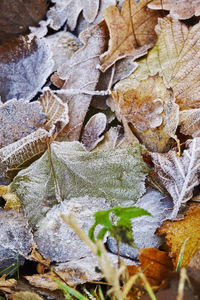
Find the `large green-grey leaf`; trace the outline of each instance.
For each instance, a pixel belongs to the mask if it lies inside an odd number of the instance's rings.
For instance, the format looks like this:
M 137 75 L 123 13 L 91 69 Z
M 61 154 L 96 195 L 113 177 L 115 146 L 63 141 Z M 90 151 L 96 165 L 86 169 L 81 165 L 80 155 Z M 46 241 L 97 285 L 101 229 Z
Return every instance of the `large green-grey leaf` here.
M 11 186 L 12 191 L 16 193 L 22 203 L 23 209 L 29 219 L 31 224 L 34 225 L 45 216 L 46 212 L 58 202 L 58 193 L 62 200 L 80 196 L 101 197 L 105 198 L 111 206 L 116 205 L 133 205 L 136 201 L 145 191 L 145 179 L 148 169 L 141 156 L 141 146 L 137 145 L 132 146 L 126 149 L 118 149 L 114 150 L 88 152 L 79 142 L 55 142 L 51 144 L 51 160 L 48 152 L 26 169 L 19 172 L 15 178 Z

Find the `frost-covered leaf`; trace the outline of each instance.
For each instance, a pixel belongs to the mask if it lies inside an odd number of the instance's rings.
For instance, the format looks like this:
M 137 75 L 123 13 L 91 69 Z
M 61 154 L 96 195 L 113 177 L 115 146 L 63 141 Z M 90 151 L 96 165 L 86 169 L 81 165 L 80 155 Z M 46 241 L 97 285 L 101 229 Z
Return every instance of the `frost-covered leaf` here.
M 149 8 L 158 10 L 162 9 L 171 11 L 170 12 L 170 14 L 176 18 L 183 19 L 188 19 L 192 17 L 193 15 L 198 16 L 200 15 L 200 1 L 198 0 L 172 0 L 152 0 L 148 5 Z
M 51 144 L 51 163 L 48 152 L 26 169 L 19 172 L 15 178 L 11 185 L 12 192 L 17 194 L 22 204 L 25 213 L 28 217 L 31 224 L 35 225 L 38 221 L 42 219 L 46 212 L 57 203 L 56 197 L 56 193 L 60 192 L 60 198 L 63 200 L 87 195 L 91 197 L 99 197 L 104 198 L 113 205 L 133 205 L 137 199 L 145 192 L 145 186 L 144 181 L 148 171 L 146 166 L 141 157 L 141 147 L 137 145 L 124 149 L 88 152 L 79 142 L 56 142 Z M 55 191 L 55 181 L 53 173 L 55 174 L 57 187 Z M 52 163 L 54 170 L 52 172 Z
M 157 19 L 160 14 L 159 12 L 151 10 L 147 8 L 148 0 L 142 0 L 138 3 L 134 0 L 125 0 L 120 13 L 118 8 L 115 6 L 111 6 L 107 8 L 104 14 L 104 17 L 109 29 L 110 35 L 110 39 L 108 51 L 104 53 L 101 57 L 101 70 L 104 71 L 108 68 L 114 63 L 118 60 L 127 56 L 131 56 L 137 58 L 145 54 L 146 54 L 147 50 L 153 46 L 156 40 L 156 36 L 154 28 L 157 23 Z
M 181 267 L 185 267 L 189 264 L 193 257 L 196 251 L 200 250 L 200 204 L 198 203 L 192 203 L 189 207 L 183 220 L 175 221 L 173 222 L 169 221 L 165 221 L 161 227 L 158 231 L 158 235 L 165 235 L 166 242 L 169 248 L 173 263 L 175 268 L 178 262 L 181 249 L 186 239 L 189 238 L 185 245 L 184 253 L 182 262 Z
M 47 77 L 51 74 L 53 66 L 53 61 L 51 57 L 51 53 L 45 39 L 37 39 L 30 35 L 28 36 L 22 36 L 5 44 L 0 47 L 0 94 L 2 102 L 4 102 L 10 99 L 14 98 L 18 99 L 22 98 L 28 100 L 32 99 L 43 85 L 46 81 Z
M 139 218 L 132 220 L 132 228 L 134 237 L 134 241 L 136 245 L 140 248 L 158 248 L 162 244 L 162 240 L 157 236 L 155 234 L 156 229 L 162 224 L 162 222 L 170 217 L 173 205 L 171 200 L 162 195 L 159 191 L 155 190 L 149 188 L 143 197 L 138 200 L 136 206 L 144 209 L 151 213 L 153 217 L 147 216 L 143 216 Z M 137 257 L 137 249 L 132 247 L 125 244 L 120 244 L 120 255 L 134 259 L 138 258 Z M 107 244 L 109 249 L 114 253 L 117 253 L 116 243 L 112 238 L 108 238 Z
M 97 15 L 99 7 L 99 0 L 52 0 L 52 2 L 56 4 L 51 8 L 47 14 L 47 15 L 50 20 L 50 25 L 54 30 L 58 30 L 67 20 L 67 24 L 72 32 L 75 29 L 77 21 L 79 15 L 83 10 L 83 15 L 86 20 L 90 23 L 93 22 Z
M 70 96 L 63 93 L 62 98 L 63 101 L 69 103 L 69 123 L 63 131 L 61 137 L 60 135 L 60 140 L 79 140 L 80 134 L 82 127 L 83 122 L 92 98 L 92 95 L 88 95 L 81 92 L 81 90 L 94 91 L 99 78 L 100 72 L 97 68 L 97 66 L 99 63 L 99 56 L 104 52 L 107 42 L 107 33 L 106 26 L 104 22 L 99 24 L 91 27 L 87 30 L 82 32 L 79 37 L 82 42 L 85 45 L 72 56 L 71 60 L 58 69 L 58 74 L 61 79 L 65 80 L 65 82 L 61 89 L 76 89 L 80 90 L 80 92 L 75 95 Z
M 177 154 L 175 150 L 172 150 L 165 154 L 153 153 L 150 154 L 153 159 L 155 170 L 164 186 L 171 196 L 174 202 L 174 206 L 171 218 L 174 219 L 176 218 L 179 211 L 184 205 L 188 201 L 192 198 L 193 192 L 194 187 L 198 185 L 199 183 L 198 173 L 200 169 L 200 138 L 195 138 L 192 140 L 188 140 L 186 144 L 188 148 L 183 152 L 181 157 L 177 157 Z
M 167 87 L 172 88 L 176 99 L 176 103 L 179 104 L 180 109 L 183 110 L 199 107 L 200 92 L 199 85 L 200 67 L 199 63 L 200 53 L 200 22 L 192 27 L 188 27 L 183 23 L 175 19 L 168 17 L 159 20 L 159 23 L 155 29 L 158 36 L 158 41 L 152 50 L 150 50 L 146 58 L 137 61 L 138 67 L 131 76 L 117 84 L 116 89 L 120 89 L 125 92 L 128 89 L 135 88 L 138 86 L 140 81 L 145 79 L 150 75 L 156 75 L 158 72 L 160 76 L 162 76 Z
M 24 258 L 28 258 L 29 254 L 30 254 L 33 243 L 33 237 L 31 232 L 28 226 L 28 223 L 23 214 L 13 210 L 9 210 L 7 211 L 0 208 L 0 225 L 1 229 L 0 240 L 0 271 L 5 268 L 10 267 L 12 263 L 17 264 L 17 258 L 19 254 L 19 262 L 21 265 L 24 261 Z M 11 270 L 13 268 L 10 268 L 10 272 Z
M 46 121 L 46 116 L 42 113 L 42 109 L 39 102 L 35 102 L 31 103 L 22 99 L 17 101 L 16 99 L 11 99 L 13 100 L 8 101 L 4 104 L 0 106 L 0 148 L 8 145 L 22 138 L 35 131 L 40 127 L 42 127 Z
M 50 261 L 63 262 L 88 256 L 90 255 L 90 250 L 86 244 L 82 240 L 81 242 L 79 238 L 73 230 L 68 226 L 64 223 L 60 216 L 62 214 L 67 214 L 72 213 L 78 218 L 79 224 L 86 234 L 88 234 L 89 229 L 92 225 L 94 221 L 93 214 L 99 210 L 105 210 L 109 208 L 108 204 L 106 204 L 106 200 L 102 198 L 93 198 L 85 196 L 87 197 L 73 198 L 69 199 L 71 200 L 66 200 L 59 204 L 54 206 L 46 215 L 37 225 L 38 230 L 35 232 L 34 237 L 39 251 L 44 258 L 50 258 Z
M 35 0 L 29 1 L 17 0 L 19 1 L 11 0 L 1 0 L 0 5 L 0 42 L 4 42 L 22 34 L 28 33 L 29 26 L 34 26 L 45 16 L 47 8 L 47 0 Z
M 109 98 L 108 103 L 115 112 L 118 119 L 120 121 L 124 124 L 125 132 L 128 139 L 132 138 L 128 126 L 129 124 L 133 132 L 138 138 L 150 151 L 163 152 L 167 151 L 170 145 L 169 140 L 172 137 L 177 140 L 175 133 L 179 122 L 179 108 L 175 101 L 172 91 L 166 88 L 162 78 L 158 76 L 150 76 L 145 80 L 141 81 L 139 85 L 134 89 L 130 89 L 123 93 L 119 90 L 112 92 L 113 98 Z
M 200 108 L 196 108 L 198 109 L 190 109 L 181 111 L 179 117 L 180 132 L 186 135 L 190 135 L 194 137 L 196 137 L 200 136 Z
M 55 71 L 61 66 L 68 61 L 69 61 L 72 56 L 81 46 L 82 45 L 79 39 L 71 33 L 69 32 L 61 31 L 47 37 L 46 40 L 52 52 L 52 58 L 54 62 L 54 66 L 52 71 Z
M 81 141 L 84 145 L 88 151 L 90 151 L 96 147 L 99 142 L 103 140 L 104 136 L 103 137 L 103 133 L 105 130 L 107 122 L 107 119 L 104 113 L 98 113 L 91 117 L 85 126 L 82 134 Z

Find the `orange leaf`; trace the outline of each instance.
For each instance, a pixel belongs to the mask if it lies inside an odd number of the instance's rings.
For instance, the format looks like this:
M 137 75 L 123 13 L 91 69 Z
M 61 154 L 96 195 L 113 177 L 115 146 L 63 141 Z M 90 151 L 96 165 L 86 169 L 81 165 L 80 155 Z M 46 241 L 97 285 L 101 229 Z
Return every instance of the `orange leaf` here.
M 109 29 L 110 35 L 109 49 L 101 57 L 101 70 L 104 71 L 107 69 L 118 60 L 127 56 L 133 56 L 135 59 L 145 54 L 146 54 L 147 50 L 153 46 L 156 39 L 156 35 L 154 29 L 157 23 L 157 19 L 160 15 L 160 12 L 154 11 L 147 8 L 148 0 L 142 0 L 138 3 L 134 0 L 125 0 L 122 7 L 121 14 L 116 6 L 111 6 L 108 7 L 105 12 L 104 17 Z
M 138 257 L 141 264 L 140 268 L 139 268 L 135 266 L 127 266 L 128 270 L 130 276 L 133 275 L 138 272 L 139 272 L 141 268 L 142 270 L 147 278 L 147 279 L 152 286 L 159 286 L 165 282 L 168 278 L 170 274 L 173 270 L 173 266 L 170 258 L 169 257 L 168 253 L 152 248 L 145 248 L 140 250 L 138 253 Z
M 184 219 L 182 220 L 171 222 L 173 221 L 165 221 L 160 229 L 157 231 L 159 235 L 165 235 L 166 242 L 170 249 L 170 255 L 173 261 L 174 267 L 176 267 L 180 252 L 183 244 L 188 237 L 189 239 L 185 245 L 183 259 L 181 266 L 183 267 L 187 266 L 190 262 L 196 251 L 200 249 L 200 203 L 195 203 L 191 204 L 188 210 Z

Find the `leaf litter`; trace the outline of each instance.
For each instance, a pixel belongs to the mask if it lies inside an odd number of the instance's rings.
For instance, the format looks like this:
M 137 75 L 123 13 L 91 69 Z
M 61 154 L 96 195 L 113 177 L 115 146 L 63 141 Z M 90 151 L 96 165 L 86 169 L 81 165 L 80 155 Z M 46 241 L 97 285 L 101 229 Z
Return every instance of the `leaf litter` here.
M 108 1 L 54 0 L 44 20 L 46 2 L 42 0 L 37 12 L 38 1 L 34 1 L 35 5 L 31 22 L 27 24 L 22 3 L 12 6 L 10 13 L 15 15 L 1 30 L 0 63 L 1 76 L 0 93 L 1 98 L 0 109 L 1 128 L 0 139 L 0 183 L 10 186 L 0 186 L 0 194 L 7 202 L 1 206 L 2 223 L 0 269 L 5 269 L 13 264 L 14 268 L 26 260 L 37 260 L 40 265 L 50 258 L 51 268 L 68 284 L 75 285 L 93 280 L 100 280 L 104 275 L 96 271 L 97 261 L 88 249 L 68 226 L 61 221 L 60 214 L 73 212 L 78 216 L 82 231 L 87 233 L 93 221 L 93 214 L 99 210 L 108 209 L 116 205 L 126 207 L 134 204 L 149 211 L 154 217 L 144 216 L 132 221 L 132 231 L 136 244 L 141 251 L 121 243 L 120 256 L 129 257 L 125 265 L 133 265 L 138 257 L 142 266 L 134 270 L 138 273 L 142 267 L 147 268 L 145 275 L 152 285 L 163 287 L 161 283 L 167 277 L 162 265 L 170 266 L 171 260 L 175 266 L 185 240 L 181 232 L 187 233 L 188 241 L 184 247 L 183 266 L 188 267 L 194 256 L 197 262 L 199 257 L 198 204 L 191 205 L 190 201 L 199 189 L 199 160 L 198 156 L 199 130 L 199 57 L 200 53 L 199 20 L 194 26 L 191 21 L 183 22 L 179 20 L 199 15 L 198 1 L 153 1 Z M 57 289 L 51 272 L 26 277 L 31 284 L 41 288 Z M 161 247 L 165 238 L 172 260 L 165 251 L 163 260 L 155 248 Z M 105 240 L 109 252 L 117 253 L 116 243 L 108 236 Z M 152 271 L 157 277 L 153 277 L 147 266 L 151 259 L 151 252 L 158 256 L 158 262 L 153 263 Z M 12 299 L 23 297 L 40 297 L 35 295 L 15 294 Z M 146 253 L 149 257 L 144 264 L 139 253 Z M 116 255 L 109 254 L 110 259 L 116 263 L 118 259 Z M 14 286 L 9 287 L 3 292 L 12 294 Z M 0 15 L 0 23 L 4 20 L 5 8 Z M 171 11 L 167 18 L 162 10 Z M 13 28 L 22 21 L 23 27 Z M 149 187 L 149 183 L 153 184 L 154 189 Z M 33 247 L 38 254 L 34 256 Z M 19 33 L 28 34 L 19 37 Z M 15 11 L 21 12 L 16 16 Z

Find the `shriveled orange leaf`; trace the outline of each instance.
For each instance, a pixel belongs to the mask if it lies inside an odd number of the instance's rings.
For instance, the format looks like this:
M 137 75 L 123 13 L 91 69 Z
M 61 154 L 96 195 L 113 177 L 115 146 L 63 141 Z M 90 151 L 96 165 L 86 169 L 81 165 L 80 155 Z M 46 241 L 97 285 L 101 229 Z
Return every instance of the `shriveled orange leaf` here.
M 132 266 L 127 266 L 130 277 L 131 276 L 137 273 L 141 270 L 142 270 L 147 278 L 147 279 L 152 286 L 157 286 L 157 287 L 161 285 L 162 281 L 166 281 L 173 270 L 173 265 L 171 260 L 167 252 L 161 251 L 157 249 L 153 248 L 143 248 L 145 249 L 140 249 L 138 253 L 138 257 L 141 264 L 140 267 Z
M 193 15 L 198 16 L 200 15 L 200 1 L 198 0 L 183 0 L 179 1 L 175 0 L 152 0 L 148 5 L 149 8 L 158 10 L 162 9 L 167 10 L 169 10 L 171 15 L 180 19 L 188 19 L 192 17 Z
M 176 99 L 176 103 L 179 104 L 180 110 L 192 109 L 193 108 L 198 108 L 200 104 L 200 92 L 199 85 L 200 67 L 199 63 L 200 55 L 200 22 L 192 27 L 188 27 L 183 23 L 170 17 L 166 17 L 160 20 L 155 30 L 158 35 L 158 40 L 154 48 L 150 50 L 146 58 L 137 61 L 138 67 L 128 79 L 123 80 L 115 87 L 124 91 L 128 89 L 137 87 L 140 81 L 145 79 L 150 75 L 154 75 L 158 73 L 162 76 L 167 87 L 172 88 Z
M 160 235 L 164 235 L 168 246 L 170 250 L 170 255 L 172 259 L 174 267 L 176 267 L 181 248 L 186 239 L 189 238 L 185 246 L 184 251 L 183 259 L 181 267 L 186 267 L 190 262 L 194 255 L 196 251 L 200 249 L 200 203 L 192 203 L 186 213 L 186 215 L 183 220 L 171 222 L 172 221 L 165 221 L 161 227 L 156 231 Z
M 146 54 L 147 50 L 153 46 L 157 38 L 154 29 L 157 23 L 157 19 L 160 15 L 160 13 L 147 8 L 148 0 L 142 0 L 138 3 L 134 0 L 125 0 L 120 13 L 118 8 L 115 6 L 111 6 L 107 8 L 105 12 L 104 17 L 109 29 L 110 35 L 110 39 L 108 51 L 104 53 L 101 57 L 101 70 L 104 71 L 107 69 L 118 60 L 127 56 L 133 56 L 135 59 L 145 54 Z
M 6 292 L 7 293 L 11 293 L 13 288 L 16 286 L 17 282 L 15 279 L 6 279 L 6 275 L 3 275 L 0 279 L 0 291 Z
M 119 121 L 123 122 L 126 133 L 127 124 L 131 124 L 132 131 L 137 136 L 140 141 L 142 141 L 149 150 L 162 152 L 168 150 L 169 144 L 169 139 L 172 137 L 176 139 L 175 133 L 179 120 L 178 116 L 179 110 L 174 98 L 172 91 L 166 88 L 162 78 L 158 76 L 150 76 L 145 80 L 140 82 L 137 88 L 128 90 L 123 94 L 119 89 L 117 92 L 113 92 L 113 98 L 108 103 L 115 112 Z M 130 137 L 130 134 L 126 135 Z

